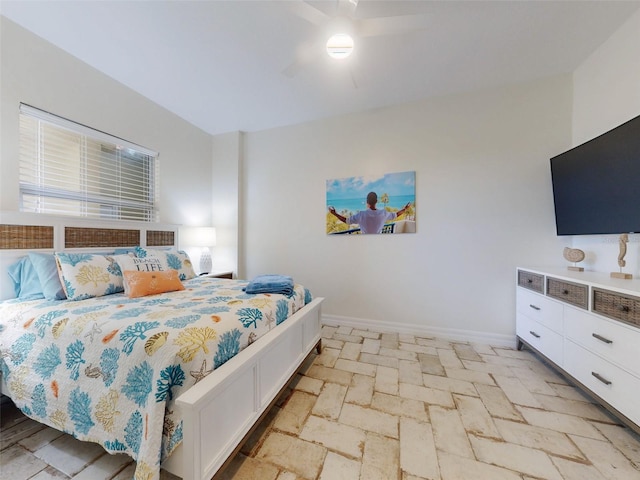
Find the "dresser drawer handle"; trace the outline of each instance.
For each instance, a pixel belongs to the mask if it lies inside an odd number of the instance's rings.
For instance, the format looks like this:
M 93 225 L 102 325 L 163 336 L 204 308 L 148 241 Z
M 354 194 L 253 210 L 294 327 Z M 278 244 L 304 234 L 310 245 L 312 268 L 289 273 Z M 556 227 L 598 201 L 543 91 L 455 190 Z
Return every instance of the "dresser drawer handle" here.
M 540 338 L 540 335 L 533 331 L 528 332 L 536 338 Z
M 531 304 L 528 306 L 533 309 L 539 311 L 541 310 L 541 308 L 535 305 Z
M 606 379 L 599 374 L 595 372 L 591 372 L 592 376 L 593 376 L 601 382 L 607 386 L 612 384 L 612 382 Z
M 569 290 L 565 289 L 561 292 L 565 295 L 568 295 L 569 294 Z
M 622 312 L 629 312 L 629 307 L 624 305 L 620 305 L 619 307 L 618 305 L 618 310 Z
M 532 282 L 533 284 L 533 280 L 530 278 L 528 278 L 527 281 L 527 283 L 531 284 Z
M 592 333 L 592 336 L 597 339 L 607 344 L 612 344 L 613 342 L 613 341 L 602 336 L 598 334 L 594 333 Z

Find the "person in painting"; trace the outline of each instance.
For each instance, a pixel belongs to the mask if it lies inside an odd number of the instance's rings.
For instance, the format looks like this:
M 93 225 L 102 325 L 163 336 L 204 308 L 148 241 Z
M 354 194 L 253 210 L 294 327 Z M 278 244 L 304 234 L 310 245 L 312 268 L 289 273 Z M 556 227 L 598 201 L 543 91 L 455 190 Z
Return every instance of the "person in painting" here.
M 381 233 L 386 222 L 394 219 L 402 215 L 410 205 L 410 202 L 397 212 L 390 212 L 384 209 L 378 210 L 376 206 L 378 199 L 376 192 L 369 192 L 366 198 L 367 208 L 347 218 L 337 213 L 333 206 L 329 207 L 330 213 L 343 222 L 347 224 L 358 224 L 363 234 L 370 234 Z

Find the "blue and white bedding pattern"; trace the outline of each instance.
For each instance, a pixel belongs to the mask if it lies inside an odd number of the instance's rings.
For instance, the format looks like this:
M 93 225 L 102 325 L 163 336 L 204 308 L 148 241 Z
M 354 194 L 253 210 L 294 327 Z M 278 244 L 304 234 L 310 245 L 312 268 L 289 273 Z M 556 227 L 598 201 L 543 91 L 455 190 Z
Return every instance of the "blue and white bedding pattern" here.
M 178 396 L 247 346 L 311 301 L 310 291 L 297 283 L 291 295 L 245 293 L 246 281 L 199 277 L 184 282 L 185 290 L 133 299 L 117 294 L 77 301 L 59 300 L 10 300 L 0 303 L 0 367 L 11 398 L 27 416 L 84 440 L 99 443 L 109 452 L 128 454 L 137 460 L 135 480 L 157 480 L 161 463 L 182 440 L 182 421 L 177 416 L 173 403 Z

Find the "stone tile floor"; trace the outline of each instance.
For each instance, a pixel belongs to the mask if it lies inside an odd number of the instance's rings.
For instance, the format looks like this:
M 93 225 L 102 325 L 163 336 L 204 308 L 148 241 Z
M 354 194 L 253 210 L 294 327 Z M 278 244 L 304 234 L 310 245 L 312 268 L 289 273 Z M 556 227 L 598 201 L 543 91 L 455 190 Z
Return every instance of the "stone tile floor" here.
M 323 354 L 309 358 L 303 369 L 220 478 L 224 480 L 395 480 L 464 480 L 538 479 L 561 480 L 640 480 L 640 438 L 573 387 L 530 352 L 422 337 L 324 326 Z M 2 408 L 0 442 L 0 478 L 9 480 L 83 479 L 131 479 L 134 465 L 127 456 L 106 454 L 99 446 L 82 442 L 25 418 L 10 404 Z M 162 480 L 176 479 L 163 471 Z

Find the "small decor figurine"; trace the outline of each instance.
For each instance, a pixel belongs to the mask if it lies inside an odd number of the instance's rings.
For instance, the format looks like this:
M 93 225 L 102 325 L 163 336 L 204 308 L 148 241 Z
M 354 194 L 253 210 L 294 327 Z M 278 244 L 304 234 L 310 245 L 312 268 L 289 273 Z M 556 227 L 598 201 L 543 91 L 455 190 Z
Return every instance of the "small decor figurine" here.
M 563 251 L 563 255 L 566 260 L 574 263 L 574 265 L 568 267 L 568 270 L 581 272 L 584 271 L 584 267 L 577 267 L 575 264 L 585 259 L 585 255 L 584 251 L 575 248 L 565 247 Z
M 610 276 L 614 278 L 625 279 L 631 279 L 633 278 L 632 274 L 624 273 L 623 274 L 622 269 L 626 264 L 624 258 L 627 252 L 627 244 L 629 240 L 628 234 L 621 234 L 619 238 L 619 247 L 618 264 L 620 268 L 620 272 L 611 272 Z

